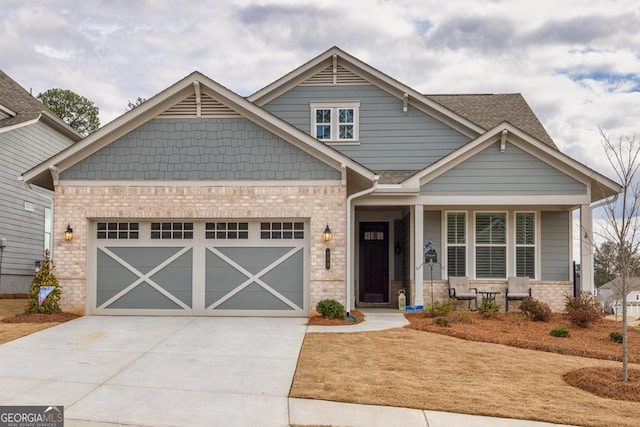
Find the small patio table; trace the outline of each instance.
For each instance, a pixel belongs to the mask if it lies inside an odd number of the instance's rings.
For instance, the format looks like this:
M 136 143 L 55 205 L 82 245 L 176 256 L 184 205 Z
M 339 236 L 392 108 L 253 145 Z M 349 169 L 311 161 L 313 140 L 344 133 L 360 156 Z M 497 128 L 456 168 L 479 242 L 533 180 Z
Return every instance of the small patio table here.
M 496 295 L 500 294 L 500 292 L 498 291 L 478 291 L 482 296 L 482 302 L 488 301 L 489 302 L 494 302 L 495 304 Z

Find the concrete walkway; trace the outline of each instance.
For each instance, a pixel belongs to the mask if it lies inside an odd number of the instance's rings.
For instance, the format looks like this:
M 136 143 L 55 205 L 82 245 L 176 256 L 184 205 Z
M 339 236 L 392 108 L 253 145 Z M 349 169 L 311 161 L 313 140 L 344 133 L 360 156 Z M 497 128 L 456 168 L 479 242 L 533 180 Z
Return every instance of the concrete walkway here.
M 404 326 L 407 322 L 402 313 L 367 311 L 365 322 L 355 325 L 332 327 L 305 326 L 306 319 L 266 318 L 126 317 L 83 317 L 5 344 L 0 346 L 0 405 L 64 405 L 65 426 L 275 426 L 300 425 L 441 427 L 450 426 L 490 427 L 538 427 L 552 424 L 491 418 L 421 410 L 288 398 L 305 332 L 356 332 L 380 330 Z

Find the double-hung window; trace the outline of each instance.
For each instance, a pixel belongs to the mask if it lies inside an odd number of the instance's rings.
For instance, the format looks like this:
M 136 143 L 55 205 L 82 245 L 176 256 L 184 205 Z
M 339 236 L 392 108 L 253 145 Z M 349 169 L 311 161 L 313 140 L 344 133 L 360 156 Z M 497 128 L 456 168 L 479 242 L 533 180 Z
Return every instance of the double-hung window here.
M 520 277 L 525 276 L 531 278 L 535 278 L 535 213 L 515 213 L 515 220 L 516 270 L 516 275 Z
M 506 278 L 506 264 L 507 240 L 506 213 L 476 213 L 475 220 L 475 258 L 476 278 Z
M 452 212 L 447 214 L 447 273 L 449 277 L 461 277 L 466 276 L 466 253 L 467 249 L 466 244 L 466 214 L 463 212 Z
M 324 103 L 311 103 L 311 119 L 312 127 L 311 132 L 313 136 L 320 140 L 328 142 L 357 142 L 359 135 L 358 121 L 359 115 L 359 102 L 326 102 Z

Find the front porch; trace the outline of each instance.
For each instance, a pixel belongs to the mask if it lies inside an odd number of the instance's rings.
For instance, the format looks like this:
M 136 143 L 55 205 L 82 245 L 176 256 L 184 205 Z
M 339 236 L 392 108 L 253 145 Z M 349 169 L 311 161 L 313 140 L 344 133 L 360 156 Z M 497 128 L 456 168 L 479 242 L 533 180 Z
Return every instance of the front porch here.
M 504 311 L 508 276 L 528 276 L 530 280 L 533 297 L 548 304 L 556 312 L 564 310 L 565 296 L 574 294 L 572 252 L 572 207 L 515 205 L 505 206 L 483 206 L 371 205 L 365 201 L 355 208 L 353 229 L 354 271 L 351 308 L 383 307 L 396 309 L 398 305 L 398 292 L 404 289 L 407 306 L 429 305 L 434 301 L 448 299 L 448 276 L 469 276 L 471 286 L 481 291 L 497 292 L 496 301 Z M 424 263 L 426 247 L 435 251 L 435 263 Z M 587 241 L 590 227 L 585 227 L 580 238 Z M 582 280 L 582 289 L 589 289 L 590 280 Z M 510 310 L 515 309 L 518 304 L 512 300 Z M 591 250 L 588 245 L 583 244 L 581 248 Z M 590 219 L 590 214 L 581 216 Z M 483 300 L 479 294 L 478 303 Z

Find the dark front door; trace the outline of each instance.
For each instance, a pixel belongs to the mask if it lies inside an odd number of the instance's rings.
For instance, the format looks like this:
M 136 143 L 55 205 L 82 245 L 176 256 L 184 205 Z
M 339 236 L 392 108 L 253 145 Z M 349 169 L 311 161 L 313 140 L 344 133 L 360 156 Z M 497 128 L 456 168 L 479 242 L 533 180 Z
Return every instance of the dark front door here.
M 380 303 L 389 302 L 389 283 L 388 278 L 389 251 L 388 222 L 366 222 L 360 223 L 359 238 L 359 302 L 368 303 Z

